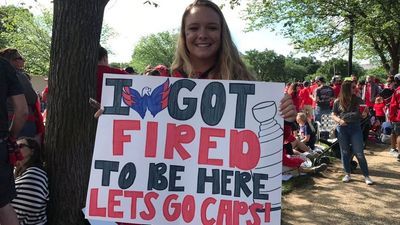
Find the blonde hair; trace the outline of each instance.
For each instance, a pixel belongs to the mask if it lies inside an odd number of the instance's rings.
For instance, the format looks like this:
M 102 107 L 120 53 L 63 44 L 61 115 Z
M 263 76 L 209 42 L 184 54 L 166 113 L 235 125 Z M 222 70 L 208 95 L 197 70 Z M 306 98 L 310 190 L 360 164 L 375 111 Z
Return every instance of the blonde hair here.
M 198 7 L 206 7 L 215 11 L 219 16 L 221 24 L 221 45 L 218 51 L 218 57 L 214 68 L 210 72 L 211 78 L 215 79 L 234 80 L 255 80 L 255 78 L 247 69 L 240 57 L 239 52 L 233 42 L 230 33 L 228 26 L 221 10 L 216 4 L 208 0 L 196 0 L 186 8 L 181 21 L 181 27 L 174 61 L 172 64 L 172 70 L 174 71 L 178 70 L 185 72 L 190 78 L 194 76 L 192 65 L 189 57 L 190 53 L 187 48 L 185 34 L 185 19 L 193 8 Z
M 301 112 L 300 111 L 297 115 L 297 116 L 301 121 L 306 122 L 307 122 L 307 117 L 305 113 Z
M 313 133 L 314 131 L 315 133 L 315 128 L 312 123 L 308 120 L 306 114 L 302 112 L 300 112 L 297 114 L 297 118 L 298 118 L 305 123 L 309 123 L 308 124 L 310 127 Z
M 383 97 L 379 96 L 377 96 L 375 100 L 375 103 L 382 103 L 383 101 Z

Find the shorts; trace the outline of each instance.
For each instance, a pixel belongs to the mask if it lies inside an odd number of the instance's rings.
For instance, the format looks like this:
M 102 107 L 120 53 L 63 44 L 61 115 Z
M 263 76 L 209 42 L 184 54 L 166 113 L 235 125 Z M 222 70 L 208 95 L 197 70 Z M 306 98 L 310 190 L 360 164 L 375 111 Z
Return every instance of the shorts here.
M 15 185 L 14 181 L 13 170 L 12 166 L 8 163 L 8 154 L 5 141 L 4 141 L 0 139 L 0 208 L 4 207 L 14 199 L 16 195 Z
M 392 134 L 396 135 L 400 135 L 400 122 L 392 122 Z

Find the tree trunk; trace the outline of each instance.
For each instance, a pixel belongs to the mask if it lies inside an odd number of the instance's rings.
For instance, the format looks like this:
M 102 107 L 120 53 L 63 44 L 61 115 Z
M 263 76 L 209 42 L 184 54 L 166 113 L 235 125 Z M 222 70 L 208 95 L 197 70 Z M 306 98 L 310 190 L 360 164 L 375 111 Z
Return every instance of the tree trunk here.
M 49 83 L 49 100 L 45 141 L 47 163 L 48 169 L 50 193 L 50 201 L 48 207 L 49 225 L 72 225 L 85 223 L 80 209 L 84 208 L 94 142 L 96 122 L 93 118 L 94 111 L 88 103 L 89 97 L 95 97 L 97 56 L 104 10 L 108 0 L 54 0 L 54 7 L 53 30 L 52 38 Z
M 399 42 L 394 42 L 392 51 L 390 53 L 391 57 L 391 61 L 390 74 L 394 75 L 398 73 L 399 73 L 400 54 L 400 43 L 399 45 L 400 39 Z

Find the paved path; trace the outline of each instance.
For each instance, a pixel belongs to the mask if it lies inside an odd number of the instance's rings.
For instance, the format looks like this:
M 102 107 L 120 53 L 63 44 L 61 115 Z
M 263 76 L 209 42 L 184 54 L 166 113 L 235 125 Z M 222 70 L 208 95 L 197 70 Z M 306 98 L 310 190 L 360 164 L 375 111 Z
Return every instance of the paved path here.
M 400 163 L 392 156 L 388 152 L 388 145 L 372 145 L 365 151 L 369 165 L 370 175 L 376 184 L 370 186 L 366 185 L 358 167 L 350 183 L 342 183 L 341 180 L 343 174 L 340 162 L 335 163 L 325 172 L 321 175 L 312 178 L 312 183 L 296 189 L 283 197 L 282 225 L 293 225 L 317 224 L 326 225 L 330 224 L 337 225 L 400 225 Z

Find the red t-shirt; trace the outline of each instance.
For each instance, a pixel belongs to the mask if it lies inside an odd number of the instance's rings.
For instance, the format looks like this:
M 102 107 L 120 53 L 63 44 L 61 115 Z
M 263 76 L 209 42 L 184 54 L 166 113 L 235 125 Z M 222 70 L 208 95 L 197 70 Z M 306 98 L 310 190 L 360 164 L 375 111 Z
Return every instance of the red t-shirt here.
M 303 108 L 305 104 L 306 105 L 312 105 L 313 103 L 313 101 L 311 97 L 310 98 L 311 92 L 311 91 L 310 87 L 306 87 L 308 88 L 304 88 L 299 92 L 299 96 L 301 100 L 300 108 Z
M 97 89 L 96 100 L 99 102 L 101 102 L 101 98 L 102 88 L 103 77 L 104 73 L 119 74 L 128 74 L 126 71 L 111 67 L 102 65 L 98 65 L 97 68 Z
M 332 88 L 334 93 L 334 97 L 337 98 L 340 93 L 341 87 L 341 85 L 339 84 L 334 84 Z
M 371 101 L 371 85 L 368 83 L 365 88 L 365 104 L 369 107 L 373 107 L 374 103 L 372 102 Z
M 376 116 L 381 116 L 379 117 L 385 116 L 385 103 L 381 102 L 383 103 L 375 103 L 374 105 L 374 109 Z

